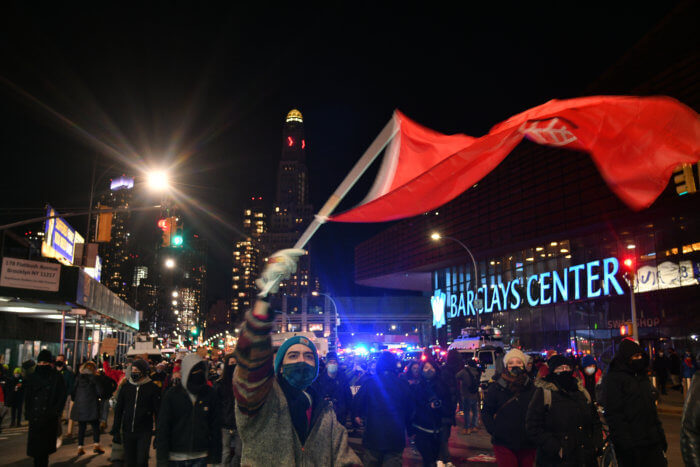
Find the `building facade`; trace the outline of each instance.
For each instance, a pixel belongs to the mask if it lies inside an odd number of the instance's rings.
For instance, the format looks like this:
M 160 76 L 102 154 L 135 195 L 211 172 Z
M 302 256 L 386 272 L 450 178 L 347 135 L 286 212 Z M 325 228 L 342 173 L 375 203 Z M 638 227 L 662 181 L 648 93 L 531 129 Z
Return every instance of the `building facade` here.
M 435 338 L 445 345 L 460 335 L 462 328 L 475 326 L 479 309 L 481 325 L 494 325 L 502 330 L 505 340 L 529 350 L 568 349 L 610 356 L 631 320 L 632 288 L 642 344 L 650 351 L 666 346 L 697 349 L 700 326 L 696 313 L 700 292 L 700 195 L 676 191 L 675 180 L 649 209 L 633 213 L 612 194 L 587 154 L 535 145 L 526 141 L 516 148 L 496 169 L 458 198 L 436 210 L 396 224 L 356 248 L 356 282 L 363 285 L 424 291 L 436 314 Z M 689 13 L 677 10 L 582 94 L 670 95 L 697 110 L 700 106 L 700 67 L 696 52 L 687 47 L 673 47 L 685 30 Z M 474 265 L 465 249 L 452 239 L 458 240 L 468 247 L 476 260 Z M 635 278 L 625 272 L 624 260 L 628 260 Z M 429 237 L 434 232 L 446 237 L 436 242 Z M 697 183 L 699 167 L 691 168 Z
M 227 321 L 237 322 L 241 320 L 245 311 L 251 307 L 257 293 L 255 281 L 259 276 L 264 259 L 262 238 L 267 231 L 267 219 L 262 197 L 252 197 L 244 208 L 243 225 L 244 239 L 235 242 L 233 256 L 230 315 Z
M 116 212 L 112 215 L 110 241 L 99 245 L 99 253 L 102 260 L 102 282 L 123 300 L 128 301 L 132 277 L 131 252 L 132 245 L 129 221 L 131 217 L 129 212 Z M 119 208 L 128 208 L 132 202 L 134 185 L 134 178 L 123 175 L 110 181 L 110 191 L 100 196 L 97 212 L 100 207 Z

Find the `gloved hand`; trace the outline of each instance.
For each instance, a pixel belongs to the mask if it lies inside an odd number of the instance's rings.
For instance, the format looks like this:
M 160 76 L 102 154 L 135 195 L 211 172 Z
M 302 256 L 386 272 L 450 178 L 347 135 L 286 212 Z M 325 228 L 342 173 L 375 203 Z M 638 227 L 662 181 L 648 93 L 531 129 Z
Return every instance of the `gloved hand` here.
M 277 293 L 280 282 L 289 278 L 297 269 L 298 258 L 306 254 L 306 251 L 302 249 L 284 249 L 274 253 L 269 258 L 266 266 L 260 277 L 256 281 L 256 285 L 260 290 L 259 297 L 265 297 L 270 293 Z

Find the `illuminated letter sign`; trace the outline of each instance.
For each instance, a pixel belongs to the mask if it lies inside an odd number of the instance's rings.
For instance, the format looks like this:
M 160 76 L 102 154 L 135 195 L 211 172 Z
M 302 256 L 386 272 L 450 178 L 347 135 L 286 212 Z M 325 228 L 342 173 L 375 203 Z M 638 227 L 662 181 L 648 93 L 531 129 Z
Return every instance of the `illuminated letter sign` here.
M 443 293 L 439 290 L 435 290 L 435 294 L 431 299 L 435 327 L 440 327 L 445 324 L 445 306 L 450 307 L 447 317 L 452 318 L 460 316 L 476 315 L 478 309 L 480 313 L 490 313 L 496 311 L 516 310 L 525 302 L 531 307 L 568 301 L 570 296 L 575 300 L 580 300 L 583 290 L 586 299 L 612 295 L 623 295 L 624 293 L 616 277 L 619 270 L 619 263 L 616 258 L 612 257 L 571 266 L 561 271 L 551 271 L 533 275 L 525 279 L 515 279 L 507 283 L 499 283 L 490 287 L 483 285 L 476 292 L 469 290 L 465 293 Z M 573 295 L 569 292 L 572 280 L 574 286 Z M 524 300 L 521 294 L 522 288 L 525 293 Z M 571 282 L 569 274 L 573 274 Z
M 433 314 L 433 325 L 438 329 L 446 324 L 445 314 L 445 310 L 446 294 L 441 292 L 439 289 L 435 291 L 433 297 L 431 297 L 431 306 Z

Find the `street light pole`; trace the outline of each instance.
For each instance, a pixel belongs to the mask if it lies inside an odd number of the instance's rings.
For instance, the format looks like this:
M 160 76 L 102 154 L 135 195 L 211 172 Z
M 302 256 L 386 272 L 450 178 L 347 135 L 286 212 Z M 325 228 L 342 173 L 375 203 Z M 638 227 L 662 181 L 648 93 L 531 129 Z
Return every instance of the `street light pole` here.
M 446 239 L 451 240 L 459 244 L 468 254 L 471 260 L 473 266 L 474 272 L 473 281 L 475 290 L 474 295 L 476 301 L 478 290 L 477 278 L 478 279 L 477 267 L 475 259 L 472 253 L 468 247 L 461 241 L 453 237 L 447 236 L 442 235 L 437 233 L 433 233 L 430 237 L 434 240 Z M 476 319 L 477 335 L 479 335 L 481 331 L 480 324 L 480 318 L 479 314 L 482 307 L 480 305 L 475 313 Z

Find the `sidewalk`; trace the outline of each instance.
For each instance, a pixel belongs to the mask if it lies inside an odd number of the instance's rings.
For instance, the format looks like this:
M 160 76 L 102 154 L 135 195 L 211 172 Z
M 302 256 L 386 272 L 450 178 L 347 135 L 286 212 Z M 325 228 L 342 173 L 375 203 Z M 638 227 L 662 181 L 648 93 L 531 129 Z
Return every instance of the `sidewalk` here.
M 672 415 L 681 415 L 685 399 L 684 395 L 679 391 L 671 389 L 668 389 L 666 395 L 661 395 L 659 403 L 657 405 L 658 412 L 660 413 Z

